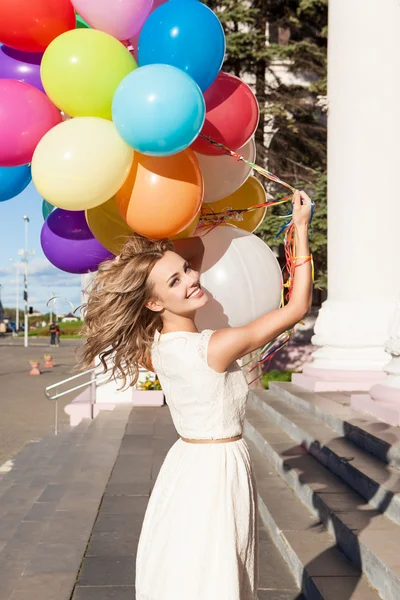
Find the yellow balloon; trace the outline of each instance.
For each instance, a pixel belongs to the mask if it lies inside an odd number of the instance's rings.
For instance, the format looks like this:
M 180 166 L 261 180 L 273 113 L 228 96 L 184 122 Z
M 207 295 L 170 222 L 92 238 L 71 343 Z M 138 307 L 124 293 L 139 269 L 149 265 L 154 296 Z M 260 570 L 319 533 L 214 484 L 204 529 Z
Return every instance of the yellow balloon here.
M 93 117 L 82 117 L 68 120 L 52 128 L 40 141 L 35 150 L 32 160 L 32 177 L 39 194 L 52 205 L 67 210 L 82 210 L 92 208 L 103 203 L 113 196 L 123 184 L 130 171 L 133 158 L 133 150 L 122 139 L 111 121 Z
M 200 212 L 191 223 L 183 230 L 178 234 L 174 236 L 171 238 L 172 240 L 185 239 L 193 236 L 199 222 L 200 216 Z
M 111 252 L 116 255 L 120 254 L 124 244 L 133 232 L 132 230 L 121 217 L 115 197 L 100 205 L 85 212 L 86 220 L 91 231 L 98 241 Z
M 94 116 L 112 120 L 111 112 L 112 100 L 115 91 L 122 79 L 137 67 L 137 63 L 124 45 L 112 36 L 104 32 L 93 29 L 75 29 L 62 34 L 53 40 L 44 53 L 41 63 L 41 77 L 46 93 L 55 105 L 70 116 Z
M 229 207 L 235 210 L 243 209 L 266 202 L 266 193 L 264 187 L 255 177 L 251 176 L 247 180 L 241 187 L 232 194 L 221 200 L 208 204 L 203 204 L 203 213 L 208 214 L 222 212 Z M 255 231 L 261 224 L 264 219 L 267 209 L 265 206 L 242 214 L 243 220 L 230 219 L 226 221 L 226 224 L 232 225 L 251 232 Z

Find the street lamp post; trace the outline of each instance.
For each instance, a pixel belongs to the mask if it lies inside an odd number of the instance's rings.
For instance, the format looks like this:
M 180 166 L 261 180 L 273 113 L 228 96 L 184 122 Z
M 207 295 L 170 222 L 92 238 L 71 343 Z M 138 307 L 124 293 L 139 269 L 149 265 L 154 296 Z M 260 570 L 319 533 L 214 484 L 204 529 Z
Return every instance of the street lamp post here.
M 24 300 L 25 304 L 24 319 L 24 346 L 28 348 L 28 285 L 28 230 L 29 218 L 26 216 L 24 216 L 25 226 L 25 245 L 24 260 L 25 264 L 24 279 Z
M 24 250 L 18 252 L 23 255 L 24 267 L 25 265 L 24 272 L 24 328 L 24 346 L 28 347 L 28 288 L 28 263 L 29 255 L 33 255 L 34 251 L 28 251 L 28 230 L 29 218 L 25 215 L 23 218 L 25 222 L 25 246 Z

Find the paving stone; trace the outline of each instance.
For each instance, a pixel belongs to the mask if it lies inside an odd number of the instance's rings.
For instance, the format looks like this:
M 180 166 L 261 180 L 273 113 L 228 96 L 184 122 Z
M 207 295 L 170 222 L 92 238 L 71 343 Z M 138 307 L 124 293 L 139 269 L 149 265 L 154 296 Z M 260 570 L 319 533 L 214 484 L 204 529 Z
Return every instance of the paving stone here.
M 46 524 L 46 528 L 44 532 L 42 541 L 48 544 L 61 543 L 68 544 L 72 544 L 76 542 L 88 542 L 97 513 L 96 509 L 91 511 L 56 511 L 51 521 Z
M 109 482 L 113 484 L 115 483 L 140 482 L 146 481 L 150 480 L 150 476 L 152 471 L 152 467 L 150 466 L 145 469 L 138 472 L 136 470 L 130 471 L 125 468 L 121 470 L 122 469 L 115 469 L 112 474 Z
M 51 573 L 41 573 L 26 575 L 22 576 L 15 590 L 9 600 L 70 600 L 74 588 L 75 580 L 75 575 L 56 572 Z
M 68 544 L 64 543 L 44 543 L 40 542 L 37 546 L 34 556 L 28 564 L 24 573 L 27 575 L 33 574 L 56 573 L 54 572 L 77 574 L 83 557 L 86 545 L 86 540 L 83 542 L 77 542 Z
M 134 591 L 134 586 L 107 586 L 85 587 L 77 586 L 72 600 L 133 600 L 135 592 Z
M 118 456 L 118 457 L 115 463 L 114 470 L 124 470 L 128 473 L 137 473 L 142 471 L 147 473 L 147 470 L 151 468 L 153 460 L 152 455 L 141 456 L 139 461 L 133 461 L 131 456 L 126 455 L 122 456 Z
M 72 498 L 83 501 L 88 500 L 92 500 L 96 499 L 103 494 L 104 488 L 102 485 L 98 484 L 91 480 L 87 480 L 85 481 L 73 481 L 69 482 L 66 493 L 64 494 L 63 499 L 67 499 Z
M 146 509 L 148 498 L 144 496 L 105 496 L 101 508 L 102 514 L 125 514 L 129 515 L 134 514 L 138 514 L 143 515 Z
M 133 482 L 127 483 L 109 483 L 105 491 L 105 495 L 108 496 L 120 495 L 127 496 L 133 496 L 140 495 L 149 496 L 150 488 L 150 483 L 147 478 L 143 478 L 143 480 L 138 480 Z
M 23 520 L 26 521 L 39 521 L 48 520 L 52 517 L 55 512 L 59 502 L 35 502 L 32 507 L 29 511 L 25 516 Z
M 20 561 L 28 561 L 32 555 L 37 545 L 48 526 L 48 523 L 42 522 L 21 522 L 12 537 L 4 546 L 0 553 L 0 561 L 2 561 L 4 565 L 17 559 Z
M 145 436 L 129 435 L 125 435 L 122 441 L 119 453 L 120 456 L 129 455 L 133 455 L 136 457 L 144 455 L 151 454 L 153 450 L 153 440 L 151 435 Z
M 12 590 L 18 582 L 24 571 L 26 563 L 25 559 L 15 556 L 12 559 L 8 557 L 5 561 L 1 556 L 0 559 L 0 569 L 1 577 L 0 582 L 4 586 L 8 586 L 12 583 Z
M 0 507 L 0 518 L 2 521 L 7 514 L 7 518 L 18 517 L 19 522 L 23 518 L 28 511 L 36 500 L 38 494 L 34 491 L 33 493 L 21 498 L 7 501 L 2 503 Z
M 11 578 L 9 573 L 5 574 L 7 575 L 2 575 L 0 582 L 0 599 L 3 600 L 9 600 L 9 599 L 13 593 L 15 586 L 19 579 L 19 577 L 15 578 Z
M 135 557 L 133 555 L 117 557 L 111 556 L 106 557 L 100 556 L 87 556 L 84 561 L 77 585 L 114 585 L 119 586 L 130 585 L 134 585 L 135 581 Z
M 124 515 L 104 514 L 100 512 L 93 529 L 94 532 L 106 531 L 123 533 L 124 531 L 129 532 L 134 532 L 140 530 L 142 525 L 144 515 L 136 514 L 138 515 Z
M 134 555 L 136 554 L 140 531 L 140 527 L 130 532 L 122 531 L 94 531 L 91 537 L 89 545 L 86 552 L 86 556 L 121 556 Z
M 6 542 L 12 538 L 19 526 L 19 521 L 14 519 L 11 520 L 6 518 L 0 520 L 0 542 Z
M 68 512 L 72 511 L 87 512 L 92 512 L 97 513 L 99 506 L 101 502 L 101 494 L 99 494 L 97 499 L 89 500 L 80 500 L 75 497 L 71 496 L 63 498 L 57 507 L 56 512 L 66 511 Z
M 138 437 L 153 435 L 154 425 L 153 427 L 153 422 L 129 422 L 126 428 L 126 434 L 130 435 L 134 435 Z
M 17 501 L 24 497 L 25 495 L 29 493 L 29 488 L 33 487 L 24 483 L 15 483 L 3 494 L 0 500 L 0 506 L 5 504 L 11 501 L 12 502 Z M 45 486 L 44 484 L 40 493 L 36 493 L 38 497 Z M 35 492 L 30 492 L 34 495 Z M 37 488 L 41 486 L 36 486 Z
M 67 489 L 67 485 L 57 484 L 49 484 L 44 490 L 38 499 L 38 502 L 44 502 L 59 501 L 64 495 Z

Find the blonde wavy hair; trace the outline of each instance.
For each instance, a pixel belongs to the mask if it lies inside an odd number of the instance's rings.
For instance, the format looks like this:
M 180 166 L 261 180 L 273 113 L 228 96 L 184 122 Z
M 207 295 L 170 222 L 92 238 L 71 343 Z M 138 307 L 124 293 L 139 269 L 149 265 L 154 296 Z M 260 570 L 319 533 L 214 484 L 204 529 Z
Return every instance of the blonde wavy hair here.
M 137 382 L 140 364 L 149 370 L 153 370 L 150 355 L 150 351 L 156 330 L 162 327 L 161 315 L 152 311 L 144 305 L 154 296 L 153 286 L 149 283 L 149 275 L 154 265 L 164 256 L 165 252 L 174 250 L 173 244 L 169 239 L 153 240 L 134 234 L 125 244 L 120 255 L 116 259 L 103 262 L 88 290 L 88 299 L 83 309 L 85 323 L 82 332 L 86 339 L 81 355 L 80 365 L 81 369 L 90 368 L 98 356 L 105 372 L 111 371 L 111 378 L 121 379 L 124 388 L 128 379 L 131 386 Z

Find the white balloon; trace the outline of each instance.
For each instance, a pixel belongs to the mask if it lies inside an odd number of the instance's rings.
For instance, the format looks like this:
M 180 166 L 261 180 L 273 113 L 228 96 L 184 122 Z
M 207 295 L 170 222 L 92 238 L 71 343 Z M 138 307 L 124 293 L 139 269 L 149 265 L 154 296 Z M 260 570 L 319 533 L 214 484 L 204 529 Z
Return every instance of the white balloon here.
M 243 161 L 239 161 L 230 156 L 211 156 L 195 153 L 200 165 L 203 174 L 204 182 L 204 203 L 211 203 L 227 197 L 241 187 L 251 173 L 252 167 Z M 242 155 L 244 159 L 254 163 L 256 155 L 256 145 L 253 137 L 239 150 L 237 150 L 237 154 Z
M 197 312 L 195 322 L 199 330 L 241 326 L 279 307 L 281 303 L 282 275 L 280 265 L 270 248 L 258 237 L 244 230 L 228 226 L 219 226 L 202 237 L 205 248 L 201 278 L 201 284 L 209 299 L 206 305 Z

